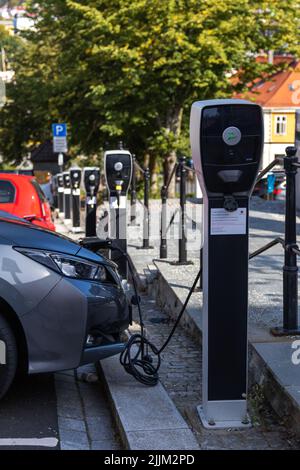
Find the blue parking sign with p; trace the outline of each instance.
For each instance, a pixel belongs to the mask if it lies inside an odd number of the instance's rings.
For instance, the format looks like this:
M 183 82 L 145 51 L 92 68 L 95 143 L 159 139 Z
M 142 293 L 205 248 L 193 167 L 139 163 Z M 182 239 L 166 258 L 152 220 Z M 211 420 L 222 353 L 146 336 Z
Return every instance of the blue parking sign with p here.
M 63 123 L 54 123 L 56 124 L 52 124 L 53 137 L 66 137 L 67 135 L 67 124 Z

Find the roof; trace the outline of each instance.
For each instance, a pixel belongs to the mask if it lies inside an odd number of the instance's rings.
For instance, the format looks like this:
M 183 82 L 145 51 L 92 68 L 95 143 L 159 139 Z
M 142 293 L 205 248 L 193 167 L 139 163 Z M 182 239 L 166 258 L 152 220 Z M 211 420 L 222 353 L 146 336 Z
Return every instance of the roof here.
M 5 180 L 12 181 L 17 183 L 21 183 L 25 181 L 28 181 L 35 180 L 35 177 L 33 176 L 27 175 L 23 175 L 11 173 L 2 173 L 0 170 L 0 178 L 1 180 Z
M 267 79 L 256 80 L 255 83 L 249 91 L 242 94 L 242 97 L 246 99 L 252 100 L 259 104 L 265 108 L 291 108 L 300 107 L 300 60 L 295 60 L 290 62 L 288 68 L 282 71 L 275 73 Z
M 39 145 L 39 146 L 32 150 L 31 155 L 31 161 L 34 162 L 51 162 L 56 163 L 58 158 L 58 154 L 53 152 L 53 144 L 51 140 L 46 140 L 45 142 Z M 65 159 L 66 161 L 69 159 L 65 154 Z
M 295 57 L 293 55 L 289 54 L 274 54 L 271 59 L 273 64 L 276 65 L 284 63 L 288 64 L 294 61 Z M 268 54 L 260 54 L 255 57 L 255 61 L 259 63 L 270 63 L 269 56 Z
M 46 171 L 51 173 L 56 174 L 60 172 L 60 168 L 58 164 L 58 153 L 53 153 L 53 144 L 51 139 L 47 140 L 36 148 L 31 151 L 31 161 L 33 164 L 34 171 Z M 70 159 L 69 155 L 64 154 L 64 164 L 66 164 Z

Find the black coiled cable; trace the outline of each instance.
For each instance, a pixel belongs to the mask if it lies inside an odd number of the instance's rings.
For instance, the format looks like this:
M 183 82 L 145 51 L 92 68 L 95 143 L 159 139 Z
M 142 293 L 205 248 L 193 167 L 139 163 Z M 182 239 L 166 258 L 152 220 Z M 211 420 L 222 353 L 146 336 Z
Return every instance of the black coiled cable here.
M 148 386 L 153 386 L 157 384 L 159 379 L 158 372 L 161 362 L 159 352 L 155 346 L 142 334 L 133 334 L 130 338 L 125 348 L 120 357 L 120 362 L 126 371 L 126 372 L 130 374 L 138 381 Z M 150 349 L 157 358 L 157 362 L 155 366 L 152 361 L 152 357 L 149 353 Z M 147 354 L 143 353 L 147 348 Z
M 131 273 L 134 290 L 138 308 L 141 332 L 131 336 L 120 356 L 120 362 L 124 369 L 138 381 L 143 384 L 149 386 L 155 386 L 159 380 L 158 372 L 161 364 L 161 354 L 169 343 L 179 323 L 191 296 L 200 278 L 202 271 L 202 267 L 199 271 L 190 290 L 183 306 L 168 337 L 160 349 L 159 349 L 146 338 L 139 297 L 135 278 L 134 271 L 130 257 L 116 246 L 113 247 L 127 258 L 129 268 Z

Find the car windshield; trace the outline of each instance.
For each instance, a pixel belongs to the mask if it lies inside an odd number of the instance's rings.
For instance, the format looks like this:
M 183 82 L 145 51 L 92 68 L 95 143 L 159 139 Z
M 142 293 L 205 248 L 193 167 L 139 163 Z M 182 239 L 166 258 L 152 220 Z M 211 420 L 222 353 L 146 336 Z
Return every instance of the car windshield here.
M 14 185 L 10 182 L 5 180 L 0 180 L 0 204 L 4 204 L 13 203 L 15 199 L 15 189 Z

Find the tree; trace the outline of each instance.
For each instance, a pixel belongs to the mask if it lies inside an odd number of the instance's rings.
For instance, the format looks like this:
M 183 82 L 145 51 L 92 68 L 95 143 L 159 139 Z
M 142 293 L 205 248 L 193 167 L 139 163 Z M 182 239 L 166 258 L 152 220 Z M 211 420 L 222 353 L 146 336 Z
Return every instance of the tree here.
M 299 53 L 299 21 L 297 13 L 300 1 L 207 0 L 57 0 L 33 1 L 32 10 L 37 16 L 36 30 L 26 34 L 25 54 L 15 56 L 16 80 L 11 89 L 11 104 L 3 111 L 13 128 L 8 129 L 3 118 L 0 142 L 4 154 L 17 143 L 23 153 L 29 143 L 45 137 L 52 120 L 62 119 L 70 123 L 72 152 L 81 152 L 91 156 L 99 154 L 106 143 L 111 144 L 122 138 L 138 156 L 146 158 L 152 169 L 162 164 L 166 180 L 174 166 L 177 152 L 188 150 L 188 123 L 189 109 L 193 100 L 229 96 L 246 88 L 250 81 L 274 69 L 268 64 L 257 63 L 254 58 L 257 52 L 271 49 Z M 17 118 L 22 107 L 26 113 L 25 121 Z M 230 77 L 235 71 L 239 78 L 233 81 Z M 8 136 L 1 144 L 3 132 Z M 17 119 L 14 125 L 12 116 Z M 22 133 L 17 132 L 20 125 Z

